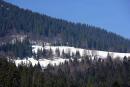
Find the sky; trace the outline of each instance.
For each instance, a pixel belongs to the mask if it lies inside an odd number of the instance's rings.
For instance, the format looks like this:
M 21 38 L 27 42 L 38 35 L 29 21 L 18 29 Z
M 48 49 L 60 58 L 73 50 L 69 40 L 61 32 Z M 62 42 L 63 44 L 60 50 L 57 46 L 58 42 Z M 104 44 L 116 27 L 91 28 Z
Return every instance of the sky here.
M 130 39 L 130 0 L 4 0 L 6 1 L 16 5 L 22 8 L 29 9 L 35 12 L 38 12 L 42 14 L 47 14 L 45 15 L 51 16 L 56 18 L 60 18 L 66 20 L 74 22 L 78 22 L 92 25 L 103 28 L 107 30 L 121 35 L 125 37 Z

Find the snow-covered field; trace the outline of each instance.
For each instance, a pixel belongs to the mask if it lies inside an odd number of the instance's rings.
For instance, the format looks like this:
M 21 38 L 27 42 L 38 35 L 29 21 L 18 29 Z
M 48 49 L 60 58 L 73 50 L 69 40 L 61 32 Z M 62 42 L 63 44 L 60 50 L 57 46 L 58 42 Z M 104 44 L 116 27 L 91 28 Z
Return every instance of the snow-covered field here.
M 53 52 L 55 55 L 55 50 L 58 49 L 60 50 L 60 54 L 62 54 L 63 49 L 65 53 L 71 52 L 70 53 L 70 54 L 74 53 L 75 55 L 76 51 L 79 51 L 80 55 L 83 56 L 85 54 L 93 56 L 97 56 L 102 58 L 106 58 L 109 52 L 109 56 L 110 55 L 114 58 L 118 57 L 123 58 L 124 56 L 129 57 L 130 57 L 130 53 L 125 53 L 111 52 L 106 51 L 92 50 L 88 50 L 79 48 L 64 46 L 45 46 L 44 48 L 41 46 L 35 45 L 31 46 L 35 49 L 31 50 L 36 53 L 37 53 L 37 50 L 40 49 L 41 50 L 46 49 L 50 50 L 51 48 Z
M 104 51 L 92 50 L 88 50 L 79 48 L 64 46 L 47 46 L 43 47 L 39 45 L 32 45 L 32 49 L 33 47 L 32 51 L 35 53 L 37 53 L 38 50 L 42 50 L 45 49 L 49 50 L 52 49 L 54 56 L 55 54 L 55 50 L 58 49 L 59 49 L 61 55 L 62 53 L 63 49 L 65 53 L 66 53 L 70 52 L 71 56 L 73 52 L 75 55 L 76 51 L 79 51 L 80 55 L 82 56 L 86 54 L 90 56 L 96 56 L 102 58 L 106 58 L 109 52 L 109 56 L 110 55 L 114 58 L 120 57 L 122 60 L 124 56 L 129 57 L 130 57 L 130 53 L 125 53 L 111 52 Z M 65 61 L 69 61 L 69 59 L 66 59 L 54 57 L 54 58 L 50 60 L 51 59 L 43 59 L 45 58 L 37 60 L 36 60 L 32 57 L 33 58 L 29 58 L 21 60 L 20 59 L 16 60 L 15 61 L 15 62 L 17 66 L 22 63 L 25 64 L 33 63 L 32 64 L 33 66 L 39 62 L 42 67 L 47 67 L 48 64 L 55 65 L 59 65 L 60 63 L 64 63 Z

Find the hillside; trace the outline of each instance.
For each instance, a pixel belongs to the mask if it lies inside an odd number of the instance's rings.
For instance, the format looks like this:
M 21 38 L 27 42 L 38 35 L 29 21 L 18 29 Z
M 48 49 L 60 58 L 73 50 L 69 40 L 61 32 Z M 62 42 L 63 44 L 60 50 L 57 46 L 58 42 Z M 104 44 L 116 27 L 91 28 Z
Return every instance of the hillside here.
M 0 42 L 1 42 L 0 45 L 4 40 L 4 42 L 8 42 L 10 38 L 10 36 L 15 35 L 19 35 L 19 34 L 28 36 L 30 40 L 39 40 L 51 43 L 51 44 L 60 46 L 64 45 L 65 46 L 72 46 L 80 48 L 84 48 L 98 50 L 108 51 L 125 52 L 130 52 L 130 40 L 126 39 L 121 36 L 111 32 L 107 32 L 106 30 L 93 26 L 86 24 L 74 23 L 59 19 L 57 19 L 47 16 L 46 15 L 33 12 L 32 11 L 23 9 L 11 4 L 6 2 L 2 0 L 0 0 Z
M 19 7 L 9 3 L 4 0 L 0 0 L 0 87 L 130 87 L 130 39 L 127 39 L 121 36 L 111 32 L 109 32 L 104 29 L 87 24 L 75 23 L 64 20 L 53 18 L 44 14 L 40 14 L 26 9 L 19 8 Z
M 124 58 L 125 57 L 130 58 L 130 53 L 125 53 L 109 52 L 105 51 L 93 50 L 88 50 L 79 48 L 64 46 L 43 46 L 45 47 L 38 45 L 32 45 L 32 51 L 34 54 L 35 52 L 37 56 L 38 56 L 40 57 L 36 57 L 34 56 L 21 59 L 19 58 L 14 60 L 14 61 L 16 65 L 17 66 L 23 63 L 25 65 L 33 64 L 32 65 L 34 66 L 38 64 L 38 63 L 40 64 L 42 68 L 46 68 L 48 65 L 49 64 L 54 65 L 52 66 L 57 65 L 57 66 L 61 64 L 61 63 L 65 63 L 66 60 L 68 62 L 70 59 L 75 60 L 73 59 L 78 59 L 78 61 L 82 61 L 81 60 L 86 58 L 86 56 L 87 56 L 93 59 L 94 61 L 94 59 L 98 60 L 99 59 L 104 60 L 109 56 L 110 56 L 114 59 L 116 59 L 123 60 Z M 52 50 L 52 54 L 51 54 L 48 56 L 50 57 L 42 56 L 47 53 L 44 53 L 45 50 L 48 50 L 49 53 L 51 49 Z M 79 55 L 76 54 L 80 53 L 79 54 Z M 50 55 L 54 55 L 52 56 L 50 56 Z M 41 50 L 42 52 L 40 52 Z M 58 54 L 60 55 L 57 55 Z

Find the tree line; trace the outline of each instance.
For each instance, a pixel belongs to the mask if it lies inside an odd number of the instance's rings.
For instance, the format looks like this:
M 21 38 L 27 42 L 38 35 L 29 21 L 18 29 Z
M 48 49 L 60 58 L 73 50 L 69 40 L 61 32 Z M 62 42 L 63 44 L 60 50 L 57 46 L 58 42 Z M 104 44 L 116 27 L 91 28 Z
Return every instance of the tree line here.
M 92 60 L 92 58 L 88 56 L 86 56 L 80 61 L 77 60 L 77 58 L 68 62 L 63 63 L 58 66 L 53 66 L 49 64 L 47 68 L 46 69 L 42 69 L 39 63 L 33 67 L 31 63 L 27 66 L 21 64 L 17 68 L 14 63 L 9 60 L 7 61 L 5 58 L 1 57 L 0 60 L 0 87 L 130 87 L 130 58 L 124 57 L 124 59 L 122 60 L 118 59 L 120 58 L 113 59 L 108 55 L 106 59 L 98 59 L 96 58 Z
M 76 58 L 78 59 L 81 58 L 81 55 L 79 51 L 76 51 L 76 53 L 70 52 L 69 48 L 66 52 L 66 50 L 62 50 L 62 51 L 61 53 L 58 47 L 56 50 L 54 50 L 50 49 L 52 48 L 48 49 L 43 48 L 43 50 L 38 50 L 37 53 L 33 53 L 33 57 L 38 60 L 39 59 L 44 59 L 42 58 L 49 59 L 53 59 L 54 57 L 67 59 Z M 83 53 L 88 53 L 86 52 L 85 52 Z

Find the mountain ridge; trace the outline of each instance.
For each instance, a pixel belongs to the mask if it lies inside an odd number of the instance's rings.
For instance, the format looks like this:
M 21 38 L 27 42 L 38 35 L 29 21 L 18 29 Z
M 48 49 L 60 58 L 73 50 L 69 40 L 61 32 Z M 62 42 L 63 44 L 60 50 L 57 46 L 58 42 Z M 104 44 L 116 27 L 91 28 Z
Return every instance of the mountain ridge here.
M 2 38 L 11 34 L 18 34 L 22 33 L 26 35 L 30 38 L 35 40 L 39 40 L 40 39 L 46 42 L 53 43 L 51 44 L 58 45 L 62 45 L 78 47 L 83 48 L 99 50 L 117 51 L 122 52 L 129 52 L 130 50 L 130 40 L 123 37 L 114 33 L 106 31 L 106 30 L 93 26 L 92 26 L 88 24 L 84 24 L 69 22 L 61 19 L 57 19 L 43 14 L 36 13 L 26 9 L 26 10 L 14 5 L 1 0 L 0 3 L 0 18 L 1 22 L 0 27 L 1 32 L 0 33 L 1 38 Z

